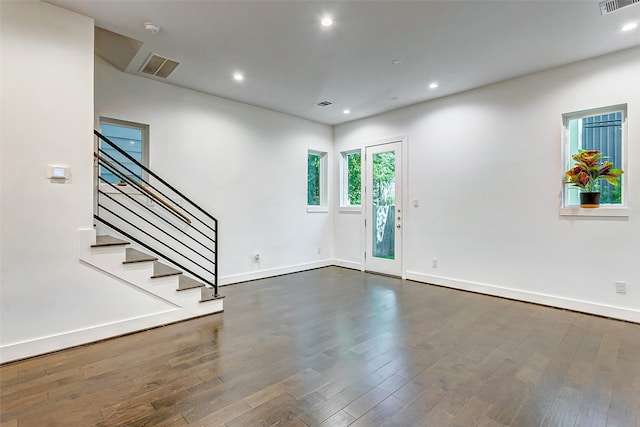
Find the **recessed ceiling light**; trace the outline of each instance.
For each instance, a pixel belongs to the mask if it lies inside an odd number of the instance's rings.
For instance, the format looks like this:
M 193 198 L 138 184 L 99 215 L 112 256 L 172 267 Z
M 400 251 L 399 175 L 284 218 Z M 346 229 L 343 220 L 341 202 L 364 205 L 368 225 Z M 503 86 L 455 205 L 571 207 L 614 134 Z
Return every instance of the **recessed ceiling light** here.
M 629 23 L 625 25 L 621 28 L 621 31 L 624 32 L 630 31 L 636 28 L 637 28 L 638 24 L 635 22 L 631 23 Z
M 244 79 L 243 73 L 237 72 L 233 74 L 233 79 L 237 81 L 243 81 Z
M 432 82 L 429 86 L 430 89 L 434 89 L 438 87 L 440 85 L 436 82 Z
M 333 21 L 331 17 L 325 16 L 327 17 L 322 18 L 321 22 L 321 26 L 322 25 L 326 27 L 329 27 L 333 25 Z
M 349 109 L 345 109 L 344 111 L 343 109 L 343 114 L 348 115 L 346 114 L 350 114 L 350 110 Z
M 159 32 L 160 28 L 160 26 L 152 22 L 146 22 L 144 25 L 144 27 L 147 31 L 151 33 L 155 33 Z

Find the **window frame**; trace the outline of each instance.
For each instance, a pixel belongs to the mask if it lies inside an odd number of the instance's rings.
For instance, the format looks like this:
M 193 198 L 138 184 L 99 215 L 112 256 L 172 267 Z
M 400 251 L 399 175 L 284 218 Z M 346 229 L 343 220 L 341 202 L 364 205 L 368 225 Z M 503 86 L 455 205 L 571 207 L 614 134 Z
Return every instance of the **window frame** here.
M 328 212 L 328 153 L 324 151 L 308 149 L 306 159 L 307 157 L 307 212 L 313 213 L 318 212 Z M 309 175 L 308 169 L 309 163 L 309 155 L 314 155 L 319 156 L 319 179 L 318 183 L 320 188 L 319 195 L 319 205 L 308 205 L 308 195 L 309 187 L 308 189 Z
M 363 186 L 362 179 L 363 179 L 362 168 L 363 159 L 362 154 L 362 149 L 358 148 L 340 152 L 340 211 L 361 211 L 362 207 L 362 190 Z M 349 175 L 348 160 L 350 156 L 355 154 L 360 154 L 361 169 L 360 184 L 361 199 L 360 204 L 354 205 L 350 204 L 349 199 Z
M 122 127 L 126 127 L 140 130 L 142 135 L 141 148 L 141 163 L 147 168 L 149 168 L 149 125 L 147 124 L 134 122 L 106 117 L 100 116 L 98 127 L 102 132 L 102 124 L 105 124 Z M 100 187 L 104 187 L 106 192 L 111 192 L 106 188 L 111 188 L 109 184 L 101 182 L 99 178 L 100 174 L 100 168 L 99 166 L 96 174 L 96 178 Z M 145 181 L 149 181 L 149 173 L 142 168 L 141 178 Z M 98 139 L 96 150 L 101 145 L 101 140 Z M 143 181 L 142 185 L 145 185 Z
M 628 200 L 628 166 L 627 162 L 628 138 L 628 109 L 627 104 L 619 104 L 609 106 L 601 107 L 562 114 L 562 170 L 563 186 L 561 194 L 560 207 L 560 216 L 617 217 L 625 217 L 629 215 Z M 621 177 L 621 191 L 622 195 L 620 204 L 603 204 L 596 208 L 588 209 L 582 208 L 578 205 L 568 205 L 568 184 L 564 184 L 565 178 L 565 172 L 573 165 L 573 161 L 571 157 L 570 136 L 570 130 L 569 125 L 572 120 L 601 115 L 615 113 L 617 112 L 622 113 L 621 136 L 621 155 L 622 159 L 620 165 L 616 164 L 615 167 L 622 169 L 624 172 Z

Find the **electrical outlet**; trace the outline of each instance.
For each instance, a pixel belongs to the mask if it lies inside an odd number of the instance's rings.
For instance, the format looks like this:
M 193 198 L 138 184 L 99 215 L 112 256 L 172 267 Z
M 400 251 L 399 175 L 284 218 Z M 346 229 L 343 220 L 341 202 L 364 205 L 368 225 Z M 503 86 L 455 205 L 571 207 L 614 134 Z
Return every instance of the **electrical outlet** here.
M 615 287 L 616 293 L 621 294 L 626 294 L 626 282 L 622 282 L 619 281 L 615 282 Z
M 258 253 L 257 252 L 254 256 L 254 261 L 257 263 L 261 262 L 260 261 L 260 254 Z
M 318 247 L 317 250 L 317 254 L 321 254 L 321 247 Z
M 432 261 L 432 268 L 436 269 L 437 267 L 438 269 L 439 262 L 440 261 L 436 258 L 433 258 Z

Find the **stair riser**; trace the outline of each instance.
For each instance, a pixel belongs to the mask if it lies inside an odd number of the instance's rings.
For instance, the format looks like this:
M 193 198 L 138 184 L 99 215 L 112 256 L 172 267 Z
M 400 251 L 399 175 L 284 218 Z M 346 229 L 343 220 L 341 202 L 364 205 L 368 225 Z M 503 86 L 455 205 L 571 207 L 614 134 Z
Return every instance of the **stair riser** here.
M 202 287 L 201 289 L 200 287 L 201 293 L 200 303 L 201 302 L 205 302 L 214 300 L 219 298 L 215 296 L 215 290 L 211 288 L 206 287 Z
M 147 284 L 148 286 L 152 286 L 155 279 L 150 278 L 153 272 L 153 267 L 152 269 L 151 263 L 135 263 L 133 264 L 123 264 L 118 268 L 122 270 L 124 276 L 125 276 L 134 283 L 139 284 Z
M 188 284 L 183 284 L 179 283 L 177 289 L 181 291 L 191 289 L 195 289 L 202 288 L 202 286 L 194 285 L 196 284 L 192 284 L 186 285 Z

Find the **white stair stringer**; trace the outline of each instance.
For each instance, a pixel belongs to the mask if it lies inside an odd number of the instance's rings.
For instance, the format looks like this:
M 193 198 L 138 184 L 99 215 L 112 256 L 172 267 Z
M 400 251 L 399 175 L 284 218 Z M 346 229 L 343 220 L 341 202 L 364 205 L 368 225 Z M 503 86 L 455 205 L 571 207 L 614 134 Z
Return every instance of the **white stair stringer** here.
M 162 299 L 174 305 L 177 309 L 171 312 L 175 314 L 175 321 L 216 313 L 223 311 L 223 298 L 201 302 L 201 288 L 197 288 L 178 291 L 180 279 L 180 275 L 152 278 L 153 272 L 153 262 L 140 262 L 124 264 L 126 246 L 116 246 L 90 247 L 96 240 L 96 232 L 92 228 L 78 231 L 78 255 L 80 260 Z

